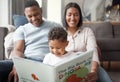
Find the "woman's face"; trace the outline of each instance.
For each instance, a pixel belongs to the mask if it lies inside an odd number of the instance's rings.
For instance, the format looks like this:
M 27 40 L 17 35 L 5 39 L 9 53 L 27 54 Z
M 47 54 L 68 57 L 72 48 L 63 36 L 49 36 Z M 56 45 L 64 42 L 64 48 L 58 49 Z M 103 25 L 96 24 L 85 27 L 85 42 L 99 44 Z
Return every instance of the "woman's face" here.
M 74 28 L 72 27 L 77 28 L 78 23 L 80 19 L 80 15 L 78 9 L 77 9 L 73 7 L 72 7 L 68 9 L 67 8 L 66 15 L 66 21 L 68 25 L 68 28 Z

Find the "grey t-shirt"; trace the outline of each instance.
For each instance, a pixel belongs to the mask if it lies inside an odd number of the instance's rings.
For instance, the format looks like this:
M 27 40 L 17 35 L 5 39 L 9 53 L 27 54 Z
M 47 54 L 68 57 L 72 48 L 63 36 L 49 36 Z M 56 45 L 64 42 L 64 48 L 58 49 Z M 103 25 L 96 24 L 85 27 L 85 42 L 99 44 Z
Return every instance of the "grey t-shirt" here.
M 18 27 L 14 34 L 14 42 L 18 41 L 19 40 L 24 40 L 25 42 L 25 48 L 24 53 L 25 57 L 37 60 L 43 60 L 43 59 L 45 55 L 45 54 L 49 53 L 48 40 L 48 33 L 51 28 L 61 26 L 61 25 L 54 22 L 46 21 L 44 21 L 41 25 L 40 27 L 36 27 L 34 26 L 30 23 L 23 25 L 25 26 L 20 26 L 19 29 Z

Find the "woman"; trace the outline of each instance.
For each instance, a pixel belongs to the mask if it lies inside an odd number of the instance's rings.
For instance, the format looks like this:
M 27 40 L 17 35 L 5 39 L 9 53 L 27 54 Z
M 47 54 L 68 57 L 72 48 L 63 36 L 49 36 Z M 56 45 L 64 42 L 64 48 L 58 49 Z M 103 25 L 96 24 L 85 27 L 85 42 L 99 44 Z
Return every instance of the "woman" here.
M 100 67 L 99 61 L 97 48 L 96 39 L 93 32 L 90 28 L 81 28 L 83 20 L 82 22 L 82 15 L 81 10 L 78 4 L 73 2 L 72 2 L 70 3 L 69 3 L 66 5 L 64 14 L 63 21 L 62 20 L 63 25 L 68 33 L 68 39 L 69 43 L 66 49 L 68 51 L 72 51 L 76 52 L 80 51 L 84 52 L 88 50 L 94 49 L 93 58 L 93 60 L 91 68 L 91 72 L 92 73 L 88 74 L 86 81 L 87 82 L 112 82 L 112 81 L 109 77 L 107 73 Z

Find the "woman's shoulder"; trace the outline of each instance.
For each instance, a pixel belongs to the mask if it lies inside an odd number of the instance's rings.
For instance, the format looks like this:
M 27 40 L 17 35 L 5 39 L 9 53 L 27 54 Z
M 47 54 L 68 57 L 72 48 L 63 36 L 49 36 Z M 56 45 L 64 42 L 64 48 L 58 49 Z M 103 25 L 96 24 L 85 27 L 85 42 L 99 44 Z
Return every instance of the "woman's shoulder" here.
M 85 32 L 88 31 L 86 32 L 90 31 L 91 33 L 92 29 L 89 27 L 84 27 L 79 29 Z
M 81 29 L 86 30 L 91 30 L 91 28 L 89 27 L 81 27 Z

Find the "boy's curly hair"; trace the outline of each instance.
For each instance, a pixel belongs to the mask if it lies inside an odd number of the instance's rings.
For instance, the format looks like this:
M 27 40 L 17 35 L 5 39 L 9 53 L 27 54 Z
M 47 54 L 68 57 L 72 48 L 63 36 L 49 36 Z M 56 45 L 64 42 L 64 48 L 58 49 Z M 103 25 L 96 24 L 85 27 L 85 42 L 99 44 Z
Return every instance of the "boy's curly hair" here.
M 56 40 L 61 40 L 62 42 L 67 41 L 67 32 L 63 29 L 65 28 L 59 27 L 55 27 L 51 29 L 48 34 L 48 40 L 53 40 L 58 39 Z

